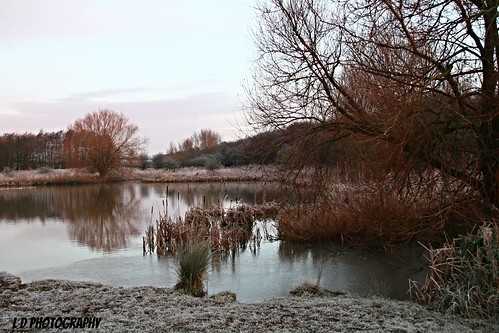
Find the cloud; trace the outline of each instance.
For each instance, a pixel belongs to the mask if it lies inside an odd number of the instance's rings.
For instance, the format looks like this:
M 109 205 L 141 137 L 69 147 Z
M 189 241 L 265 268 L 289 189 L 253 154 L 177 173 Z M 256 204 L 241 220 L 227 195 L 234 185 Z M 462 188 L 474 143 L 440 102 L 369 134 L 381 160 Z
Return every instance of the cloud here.
M 250 6 L 244 4 L 244 0 L 183 1 L 163 0 L 140 1 L 136 0 L 0 0 L 0 70 L 2 77 L 0 84 L 0 133 L 44 130 L 49 131 L 60 130 L 92 111 L 107 108 L 123 113 L 139 126 L 144 135 L 150 137 L 150 150 L 165 149 L 169 141 L 177 141 L 202 128 L 209 128 L 222 132 L 224 138 L 231 139 L 231 123 L 237 123 L 240 105 L 237 95 L 240 91 L 241 78 L 247 67 L 248 48 L 246 32 Z
M 232 127 L 240 113 L 239 102 L 234 94 L 222 92 L 216 92 L 190 95 L 181 97 L 147 100 L 123 101 L 116 97 L 150 92 L 150 89 L 138 88 L 133 89 L 107 90 L 76 94 L 50 102 L 20 102 L 13 105 L 17 113 L 8 116 L 9 128 L 3 127 L 1 132 L 38 132 L 41 128 L 45 131 L 56 131 L 65 129 L 76 120 L 91 112 L 106 108 L 122 113 L 138 126 L 142 135 L 149 138 L 148 151 L 153 152 L 165 151 L 171 141 L 176 142 L 203 128 L 209 128 L 221 133 L 225 140 L 232 140 L 236 138 L 237 129 Z M 0 116 L 0 122 L 7 123 L 1 119 L 7 116 Z
M 179 85 L 169 88 L 149 88 L 141 87 L 117 89 L 106 89 L 94 91 L 72 94 L 55 100 L 61 103 L 103 103 L 114 103 L 145 102 L 167 100 L 182 98 L 191 95 L 187 93 L 193 89 L 187 85 Z M 198 93 L 194 95 L 200 95 Z
M 81 35 L 91 33 L 103 25 L 97 16 L 85 15 L 95 11 L 91 2 L 71 2 L 59 0 L 38 1 L 36 0 L 5 0 L 0 3 L 0 21 L 1 41 L 8 44 L 21 43 L 37 39 L 52 38 L 59 38 L 73 35 Z
M 178 1 L 152 0 L 147 1 L 125 0 L 70 0 L 1 0 L 0 5 L 0 42 L 11 44 L 24 43 L 36 40 L 61 39 L 73 39 L 77 37 L 98 37 L 105 35 L 126 34 L 143 35 L 147 33 L 161 33 L 185 34 L 194 33 L 198 34 L 211 29 L 223 28 L 228 24 L 234 24 L 239 18 L 229 14 L 240 7 L 235 3 L 224 1 L 217 1 L 203 2 L 191 0 Z M 224 20 L 212 18 L 223 16 Z

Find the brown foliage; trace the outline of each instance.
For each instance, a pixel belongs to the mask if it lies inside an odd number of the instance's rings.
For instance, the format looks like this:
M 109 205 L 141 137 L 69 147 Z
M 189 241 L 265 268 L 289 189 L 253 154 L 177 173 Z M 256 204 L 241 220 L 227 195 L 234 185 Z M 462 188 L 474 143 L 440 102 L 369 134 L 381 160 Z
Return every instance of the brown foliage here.
M 158 255 L 174 254 L 178 251 L 178 247 L 188 243 L 193 239 L 208 240 L 212 249 L 222 254 L 243 250 L 248 246 L 259 247 L 262 237 L 272 237 L 268 235 L 263 235 L 259 228 L 255 228 L 256 219 L 263 219 L 276 216 L 278 207 L 274 202 L 261 205 L 238 205 L 229 209 L 225 209 L 219 205 L 215 205 L 208 209 L 192 208 L 186 213 L 185 218 L 172 219 L 168 216 L 163 216 L 157 223 L 156 229 L 151 225 L 146 231 L 143 244 L 144 252 L 152 253 L 155 249 Z
M 94 171 L 98 172 L 101 177 L 106 175 L 112 170 L 130 161 L 138 156 L 138 152 L 146 141 L 137 136 L 138 128 L 135 124 L 130 124 L 128 119 L 123 115 L 107 109 L 104 109 L 97 112 L 93 112 L 78 120 L 69 128 L 65 143 L 65 153 L 70 166 L 88 167 Z
M 266 130 L 285 131 L 297 123 L 305 123 L 309 128 L 305 131 L 298 129 L 289 136 L 284 153 L 295 171 L 315 169 L 317 174 L 326 173 L 331 168 L 335 144 L 357 142 L 355 149 L 343 158 L 351 168 L 354 159 L 384 182 L 390 181 L 394 194 L 416 189 L 421 193 L 440 193 L 440 198 L 449 198 L 448 208 L 457 203 L 456 198 L 465 194 L 467 201 L 478 197 L 484 211 L 496 215 L 499 202 L 499 99 L 497 3 L 493 1 L 445 1 L 437 3 L 429 1 L 320 1 L 298 0 L 286 1 L 272 0 L 259 5 L 260 20 L 255 32 L 255 42 L 259 52 L 251 87 L 247 87 L 249 104 L 248 121 L 255 127 Z
M 366 246 L 378 246 L 389 247 L 395 244 L 403 244 L 415 239 L 421 239 L 437 241 L 445 225 L 446 220 L 444 202 L 439 200 L 431 193 L 406 194 L 402 196 L 398 193 L 388 184 L 371 182 L 369 186 L 360 184 L 340 185 L 334 189 L 329 187 L 329 197 L 323 194 L 318 202 L 300 205 L 282 210 L 277 218 L 277 227 L 280 239 L 293 241 L 328 240 L 334 240 Z
M 212 130 L 208 129 L 203 129 L 198 133 L 200 134 L 195 133 L 193 137 L 195 138 L 195 143 L 197 140 L 197 146 L 202 150 L 208 150 L 213 148 L 217 146 L 221 141 L 221 137 L 219 134 Z

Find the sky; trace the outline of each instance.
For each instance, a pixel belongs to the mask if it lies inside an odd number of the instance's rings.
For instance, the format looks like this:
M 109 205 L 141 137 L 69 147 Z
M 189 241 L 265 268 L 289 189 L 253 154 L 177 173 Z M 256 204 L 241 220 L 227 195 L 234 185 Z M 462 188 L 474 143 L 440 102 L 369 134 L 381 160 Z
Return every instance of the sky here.
M 75 121 L 94 111 L 110 109 L 123 114 L 140 129 L 139 135 L 148 138 L 147 152 L 151 154 L 165 152 L 171 142 L 177 142 L 204 128 L 209 128 L 220 133 L 226 142 L 243 136 L 240 127 L 245 127 L 241 109 L 244 101 L 243 83 L 248 78 L 255 53 L 251 35 L 252 24 L 256 19 L 253 0 L 14 0 L 0 0 L 0 134 L 64 130 Z

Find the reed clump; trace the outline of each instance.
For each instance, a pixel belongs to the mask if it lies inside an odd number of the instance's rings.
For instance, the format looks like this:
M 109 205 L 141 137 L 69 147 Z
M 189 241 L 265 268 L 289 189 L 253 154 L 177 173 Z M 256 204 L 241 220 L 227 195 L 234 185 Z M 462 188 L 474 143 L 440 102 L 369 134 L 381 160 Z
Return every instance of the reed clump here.
M 277 215 L 277 206 L 274 202 L 263 205 L 239 205 L 226 209 L 219 205 L 215 205 L 208 209 L 192 208 L 186 213 L 184 218 L 179 217 L 174 219 L 166 214 L 156 221 L 156 228 L 151 224 L 147 229 L 143 241 L 143 254 L 155 252 L 159 255 L 172 254 L 176 257 L 178 281 L 174 288 L 182 290 L 196 297 L 200 297 L 206 294 L 204 284 L 211 259 L 215 254 L 224 254 L 233 253 L 239 250 L 243 250 L 249 245 L 259 247 L 262 236 L 259 228 L 255 228 L 256 219 L 269 218 Z
M 186 243 L 182 243 L 177 250 L 176 257 L 178 281 L 174 288 L 178 290 L 182 290 L 196 297 L 203 297 L 206 293 L 204 282 L 206 279 L 207 273 L 211 258 L 211 251 L 209 241 L 202 239 L 194 238 L 189 239 Z
M 318 295 L 320 292 L 320 286 L 317 284 L 313 283 L 309 281 L 306 281 L 291 290 L 290 293 L 297 296 L 312 295 Z
M 410 281 L 410 297 L 417 302 L 429 304 L 436 309 L 446 313 L 460 314 L 467 317 L 490 318 L 497 318 L 499 314 L 499 278 L 498 274 L 499 262 L 499 220 L 491 223 L 482 225 L 477 231 L 454 239 L 438 249 L 429 249 L 430 271 L 424 284 L 420 287 L 415 281 Z
M 192 239 L 202 239 L 208 241 L 212 250 L 217 251 L 221 254 L 233 253 L 239 250 L 245 250 L 247 246 L 259 247 L 262 239 L 266 236 L 270 238 L 266 231 L 256 227 L 257 220 L 273 218 L 277 215 L 278 207 L 277 203 L 267 203 L 262 205 L 250 205 L 240 204 L 230 208 L 224 208 L 219 205 L 215 205 L 207 209 L 196 207 L 189 210 L 183 218 L 179 217 L 162 216 L 156 223 L 156 227 L 150 225 L 143 239 L 144 253 L 152 253 L 156 251 L 157 255 L 176 254 L 181 244 L 186 244 Z

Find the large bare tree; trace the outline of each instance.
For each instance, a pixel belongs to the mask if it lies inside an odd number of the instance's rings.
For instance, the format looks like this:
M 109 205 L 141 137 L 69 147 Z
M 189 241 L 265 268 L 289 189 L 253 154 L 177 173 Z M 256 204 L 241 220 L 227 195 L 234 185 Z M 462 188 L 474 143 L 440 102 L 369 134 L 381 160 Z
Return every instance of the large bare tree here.
M 307 122 L 311 128 L 299 139 L 304 142 L 318 133 L 327 132 L 329 142 L 350 135 L 367 142 L 387 160 L 387 172 L 414 185 L 415 177 L 434 190 L 442 190 L 448 182 L 452 184 L 445 189 L 473 195 L 491 213 L 499 207 L 499 40 L 497 22 L 499 0 L 354 0 L 350 1 L 296 0 L 269 0 L 259 3 L 259 22 L 254 34 L 259 53 L 251 83 L 247 87 L 249 104 L 248 120 L 259 129 L 283 129 L 296 122 Z
M 142 148 L 146 141 L 138 136 L 138 128 L 135 124 L 131 124 L 125 115 L 107 109 L 103 109 L 97 112 L 93 112 L 78 120 L 68 129 L 66 149 L 68 155 L 72 155 L 73 165 L 85 166 L 97 171 L 101 177 L 106 175 L 115 168 L 121 166 L 126 162 L 137 156 L 140 149 Z

